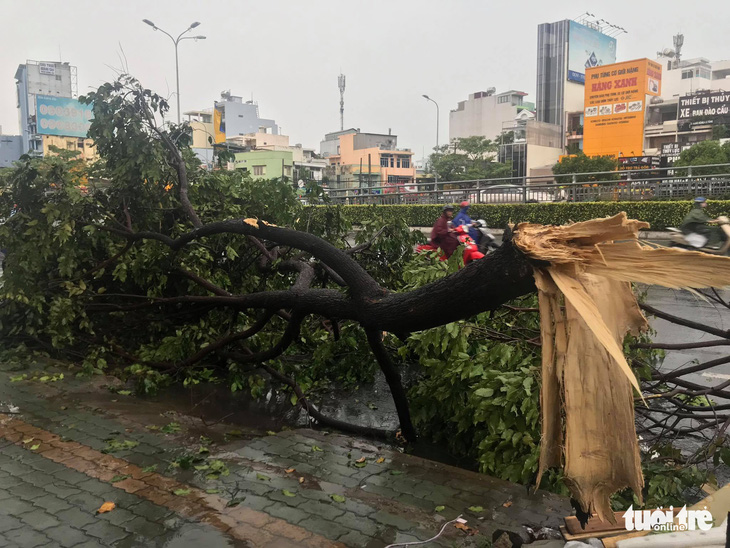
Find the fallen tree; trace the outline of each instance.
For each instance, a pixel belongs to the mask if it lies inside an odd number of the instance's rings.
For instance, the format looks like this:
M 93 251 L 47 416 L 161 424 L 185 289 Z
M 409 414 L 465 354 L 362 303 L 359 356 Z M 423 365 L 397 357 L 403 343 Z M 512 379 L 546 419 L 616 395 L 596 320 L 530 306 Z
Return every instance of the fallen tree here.
M 392 266 L 411 252 L 410 240 L 381 232 L 349 249 L 344 241 L 341 221 L 333 214 L 316 235 L 307 231 L 309 220 L 296 204 L 292 188 L 285 184 L 255 184 L 239 174 L 201 172 L 186 143 L 190 136 L 186 126 L 165 126 L 158 118 L 167 112 L 166 102 L 127 76 L 90 94 L 95 116 L 91 131 L 103 161 L 90 168 L 69 158 L 27 159 L 5 180 L 4 211 L 15 211 L 4 223 L 0 235 L 9 247 L 0 319 L 6 340 L 40 345 L 62 355 L 80 357 L 91 371 L 103 369 L 110 359 L 126 362 L 132 373 L 151 383 L 160 373 L 180 375 L 187 382 L 200 382 L 219 369 L 228 370 L 236 387 L 247 381 L 253 392 L 259 385 L 252 372 L 262 369 L 292 390 L 298 403 L 318 422 L 369 435 L 385 435 L 377 430 L 329 419 L 316 408 L 284 360 L 291 345 L 315 336 L 321 328 L 336 339 L 347 322 L 358 324 L 393 396 L 403 436 L 411 441 L 417 438 L 400 375 L 383 343 L 383 331 L 407 340 L 410 334 L 499 308 L 510 300 L 536 291 L 535 277 L 540 281 L 543 343 L 554 336 L 554 348 L 569 349 L 571 342 L 559 335 L 561 302 L 568 309 L 567 323 L 580 327 L 582 336 L 569 339 L 594 345 L 584 352 L 590 368 L 617 391 L 601 394 L 601 406 L 593 406 L 590 397 L 561 410 L 557 393 L 576 381 L 553 352 L 543 354 L 543 410 L 543 468 L 564 464 L 559 443 L 566 427 L 566 440 L 579 440 L 570 422 L 579 412 L 596 426 L 607 411 L 623 417 L 620 429 L 593 434 L 586 442 L 589 446 L 610 442 L 615 452 L 595 461 L 589 471 L 581 450 L 565 456 L 567 480 L 583 509 L 606 515 L 611 493 L 628 485 L 642 494 L 637 443 L 621 444 L 634 435 L 631 385 L 639 387 L 619 348 L 627 328 L 641 328 L 641 313 L 625 325 L 608 325 L 601 315 L 600 290 L 585 292 L 585 275 L 614 280 L 626 306 L 636 307 L 627 282 L 644 281 L 678 287 L 704 287 L 726 283 L 727 259 L 653 250 L 610 243 L 617 239 L 635 239 L 642 223 L 626 221 L 625 216 L 557 228 L 519 224 L 496 252 L 447 276 L 410 290 L 399 285 Z M 695 266 L 700 262 L 722 267 L 705 276 L 679 277 L 663 276 L 669 263 L 683 260 Z M 611 483 L 600 483 L 595 467 L 604 462 Z M 79 181 L 95 175 L 103 181 L 80 189 Z M 654 269 L 637 268 L 637 262 L 649 259 Z M 586 364 L 572 359 L 573 369 Z

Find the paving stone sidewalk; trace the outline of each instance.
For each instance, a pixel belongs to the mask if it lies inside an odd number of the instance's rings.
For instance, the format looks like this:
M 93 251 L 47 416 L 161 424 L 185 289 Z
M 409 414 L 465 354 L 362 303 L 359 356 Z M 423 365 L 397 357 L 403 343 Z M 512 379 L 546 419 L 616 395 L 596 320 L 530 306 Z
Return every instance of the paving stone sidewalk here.
M 171 415 L 163 405 L 139 398 L 102 392 L 99 378 L 91 383 L 68 376 L 55 382 L 30 381 L 6 382 L 16 374 L 0 368 L 0 546 L 270 546 L 328 546 L 377 547 L 432 538 L 446 522 L 460 515 L 467 519 L 468 533 L 449 525 L 439 540 L 427 546 L 487 546 L 495 529 L 522 530 L 524 525 L 557 527 L 562 517 L 571 513 L 567 499 L 546 493 L 529 494 L 524 487 L 413 456 L 358 438 L 306 429 L 258 433 L 223 424 L 207 427 L 200 420 L 183 414 Z M 104 501 L 114 501 L 117 506 L 111 513 L 95 514 Z

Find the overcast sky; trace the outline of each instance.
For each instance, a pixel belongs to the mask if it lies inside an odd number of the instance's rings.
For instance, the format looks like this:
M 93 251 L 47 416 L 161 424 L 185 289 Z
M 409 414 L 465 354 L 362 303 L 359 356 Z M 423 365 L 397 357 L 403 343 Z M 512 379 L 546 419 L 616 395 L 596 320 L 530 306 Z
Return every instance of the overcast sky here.
M 146 17 L 175 36 L 195 20 L 202 24 L 192 33 L 207 35 L 207 41 L 183 41 L 180 46 L 181 110 L 210 108 L 223 89 L 258 102 L 262 118 L 274 118 L 292 142 L 317 149 L 324 133 L 339 130 L 339 93 L 336 80 L 340 70 L 348 77 L 345 98 L 345 127 L 360 127 L 363 131 L 398 134 L 399 147 L 413 149 L 417 159 L 435 143 L 435 106 L 421 97 L 426 93 L 440 103 L 440 143 L 448 139 L 448 112 L 471 93 L 493 86 L 500 92 L 510 89 L 524 90 L 534 102 L 537 24 L 578 17 L 585 9 L 629 31 L 618 37 L 617 59 L 655 58 L 657 51 L 672 45 L 672 35 L 680 31 L 685 34 L 684 57 L 730 58 L 730 11 L 722 0 L 648 2 L 644 0 L 595 0 L 591 2 L 525 0 L 518 2 L 483 0 L 275 0 L 253 2 L 244 0 L 193 1 L 189 0 L 65 0 L 61 2 L 17 0 L 0 0 L 3 44 L 0 60 L 0 123 L 4 133 L 19 133 L 14 76 L 17 66 L 27 60 L 66 61 L 78 67 L 79 93 L 84 93 L 115 77 L 123 51 L 130 72 L 146 86 L 166 95 L 175 91 L 174 49 L 171 40 L 140 21 Z

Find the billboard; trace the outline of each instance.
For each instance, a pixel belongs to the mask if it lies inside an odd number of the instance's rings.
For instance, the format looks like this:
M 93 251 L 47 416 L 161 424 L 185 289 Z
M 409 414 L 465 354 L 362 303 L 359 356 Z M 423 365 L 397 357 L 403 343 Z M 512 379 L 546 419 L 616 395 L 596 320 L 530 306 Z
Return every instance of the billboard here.
M 647 96 L 656 96 L 661 94 L 661 80 L 662 68 L 660 64 L 648 59 L 635 60 L 587 69 L 584 96 L 584 132 L 583 149 L 586 155 L 638 156 L 642 154 L 644 137 L 644 117 Z
M 83 104 L 74 98 L 43 95 L 36 95 L 37 134 L 86 138 L 93 115 L 93 104 Z
M 568 55 L 567 79 L 575 82 L 584 83 L 586 69 L 609 64 L 616 63 L 616 39 L 608 36 L 596 30 L 571 20 L 569 26 Z
M 720 91 L 706 91 L 687 95 L 679 98 L 678 113 L 678 118 L 679 130 L 684 131 L 691 130 L 692 125 L 698 125 L 718 123 L 730 124 L 730 92 Z
M 214 125 L 214 142 L 217 144 L 226 142 L 225 117 L 225 108 L 224 104 L 216 102 L 214 106 L 213 127 Z

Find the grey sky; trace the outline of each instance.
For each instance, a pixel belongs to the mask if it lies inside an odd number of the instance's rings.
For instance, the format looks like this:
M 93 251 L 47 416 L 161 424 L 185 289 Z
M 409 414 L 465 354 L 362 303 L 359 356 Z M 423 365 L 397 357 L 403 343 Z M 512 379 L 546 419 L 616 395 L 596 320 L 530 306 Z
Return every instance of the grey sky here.
M 182 41 L 180 48 L 180 68 L 182 111 L 211 107 L 222 89 L 258 101 L 262 118 L 274 118 L 294 143 L 317 148 L 324 133 L 339 130 L 339 93 L 336 80 L 340 70 L 348 76 L 345 97 L 345 126 L 375 132 L 391 131 L 399 136 L 399 146 L 413 149 L 418 159 L 435 144 L 435 107 L 420 96 L 425 92 L 440 103 L 440 142 L 448 139 L 448 112 L 471 93 L 493 86 L 499 91 L 518 89 L 529 93 L 527 100 L 534 100 L 537 24 L 576 17 L 586 10 L 630 31 L 618 37 L 617 59 L 654 58 L 658 50 L 672 45 L 672 35 L 680 30 L 685 33 L 684 58 L 702 56 L 714 60 L 730 58 L 730 13 L 722 0 L 648 2 L 644 0 L 601 0 L 587 4 L 570 1 L 404 0 L 357 2 L 349 0 L 192 1 L 180 0 L 66 0 L 62 2 L 15 0 L 0 0 L 4 44 L 0 61 L 0 123 L 5 134 L 19 132 L 13 76 L 18 65 L 27 59 L 48 61 L 62 59 L 78 67 L 80 94 L 114 78 L 123 48 L 130 72 L 146 86 L 166 95 L 175 89 L 174 52 L 170 39 L 142 23 L 145 17 L 175 35 L 196 19 L 202 23 L 194 32 L 208 36 L 206 41 Z

